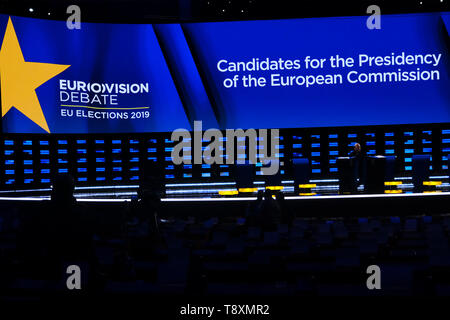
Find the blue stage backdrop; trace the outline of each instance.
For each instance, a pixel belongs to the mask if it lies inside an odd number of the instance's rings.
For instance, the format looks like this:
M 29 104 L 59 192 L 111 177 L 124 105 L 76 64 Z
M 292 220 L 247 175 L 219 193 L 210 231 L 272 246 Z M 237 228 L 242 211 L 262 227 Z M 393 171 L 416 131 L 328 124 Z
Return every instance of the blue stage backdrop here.
M 193 120 L 203 120 L 203 128 L 282 128 L 378 125 L 450 122 L 450 68 L 449 53 L 450 12 L 381 16 L 381 29 L 369 29 L 366 25 L 367 16 L 258 21 L 138 25 L 81 23 L 81 30 L 69 30 L 64 22 L 0 15 L 0 67 L 2 123 L 3 131 L 10 133 L 77 133 L 166 132 L 180 128 L 193 129 Z

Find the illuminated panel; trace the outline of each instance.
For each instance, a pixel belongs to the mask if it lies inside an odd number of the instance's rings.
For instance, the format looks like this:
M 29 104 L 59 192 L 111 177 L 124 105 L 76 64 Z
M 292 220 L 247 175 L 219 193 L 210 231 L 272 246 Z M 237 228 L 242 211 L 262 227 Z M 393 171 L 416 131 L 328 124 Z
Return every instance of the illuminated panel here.
M 170 141 L 168 133 L 159 136 L 135 137 L 125 138 L 119 135 L 111 138 L 98 136 L 74 136 L 48 135 L 5 137 L 1 140 L 2 168 L 0 175 L 1 184 L 6 188 L 37 187 L 42 184 L 48 186 L 53 175 L 59 173 L 69 173 L 75 176 L 77 183 L 90 185 L 95 183 L 106 184 L 116 181 L 124 184 L 139 181 L 142 166 L 148 161 L 164 163 L 164 175 L 170 180 L 227 181 L 231 180 L 232 171 L 229 165 L 225 164 L 210 165 L 204 164 L 197 167 L 183 164 L 179 166 L 172 164 L 171 153 L 174 143 Z M 413 154 L 429 154 L 432 160 L 433 175 L 448 175 L 448 156 L 450 152 L 450 128 L 422 125 L 418 127 L 400 127 L 368 128 L 336 128 L 316 130 L 300 129 L 296 132 L 291 129 L 281 132 L 276 154 L 280 161 L 290 166 L 286 159 L 306 157 L 310 159 L 313 173 L 320 177 L 327 178 L 337 173 L 336 158 L 350 151 L 354 142 L 362 143 L 367 155 L 373 155 L 377 152 L 386 155 L 395 155 L 400 166 L 399 176 L 411 175 Z M 282 164 L 280 169 L 283 176 L 285 168 Z M 284 180 L 289 180 L 290 169 L 288 175 Z M 201 148 L 206 151 L 207 144 Z M 221 142 L 226 142 L 224 136 Z
M 447 170 L 449 169 L 448 164 L 449 160 L 448 156 L 450 153 L 450 130 L 446 129 L 445 130 L 441 130 L 441 149 L 440 147 L 441 154 L 442 164 L 441 166 L 442 170 Z
M 37 147 L 38 153 L 38 157 L 35 157 L 36 161 L 35 160 L 33 166 L 35 169 L 35 175 L 39 177 L 35 180 L 39 180 L 41 184 L 47 185 L 47 187 L 49 183 L 50 185 L 52 169 L 51 171 L 50 160 L 51 154 L 50 141 L 48 140 L 40 139 Z M 39 173 L 39 176 L 36 174 Z
M 365 143 L 365 151 L 366 155 L 371 156 L 375 156 L 376 154 L 376 148 L 375 133 L 371 132 L 367 133 L 364 134 L 366 140 Z
M 123 168 L 121 165 L 121 161 L 123 150 L 123 141 L 120 139 L 112 139 L 111 143 L 110 166 L 112 167 L 110 176 L 111 176 L 112 181 L 123 181 Z
M 3 157 L 0 157 L 3 161 L 4 166 L 2 166 L 1 175 L 1 179 L 4 184 L 8 187 L 16 183 L 15 168 L 15 162 L 16 164 L 15 155 L 16 155 L 15 148 L 15 141 L 13 140 L 7 139 L 3 141 L 2 148 Z
M 22 150 L 22 155 L 23 159 L 19 166 L 19 161 L 15 160 L 15 170 L 16 174 L 22 173 L 22 177 L 16 176 L 16 181 L 23 181 L 24 184 L 27 185 L 34 183 L 35 179 L 35 172 L 33 168 L 33 159 L 36 153 L 38 153 L 35 148 L 36 147 L 32 140 L 26 139 L 21 142 Z M 17 143 L 18 147 L 20 144 Z
M 310 135 L 310 151 L 311 159 L 310 157 L 311 167 L 311 172 L 314 174 L 319 174 L 322 172 L 321 167 L 321 160 L 320 139 L 320 134 L 314 134 Z
M 412 171 L 412 168 L 411 163 L 406 162 L 406 159 L 411 157 L 412 159 L 412 155 L 416 154 L 416 142 L 415 135 L 413 131 L 404 131 L 403 134 L 403 142 L 402 149 L 398 158 L 400 161 L 402 160 L 404 164 L 404 170 L 407 171 Z
M 335 173 L 338 172 L 337 163 L 336 164 L 336 159 L 339 155 L 339 139 L 338 141 L 339 136 L 337 133 L 333 133 L 328 135 L 328 165 L 329 169 L 327 170 L 331 173 Z
M 88 155 L 88 159 L 94 161 L 95 164 L 94 169 L 95 167 L 94 172 L 89 173 L 94 176 L 95 182 L 99 183 L 100 182 L 106 181 L 106 168 L 104 167 L 105 161 L 105 151 L 106 147 L 104 139 L 96 139 L 95 138 L 93 147 L 94 149 L 94 154 Z

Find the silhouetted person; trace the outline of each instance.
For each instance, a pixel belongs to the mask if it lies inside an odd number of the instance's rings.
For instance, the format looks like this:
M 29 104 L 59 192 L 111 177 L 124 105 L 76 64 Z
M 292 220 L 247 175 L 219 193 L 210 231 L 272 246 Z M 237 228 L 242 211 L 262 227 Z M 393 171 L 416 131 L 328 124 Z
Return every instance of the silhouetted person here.
M 350 157 L 355 157 L 357 158 L 362 157 L 361 146 L 359 143 L 355 143 L 352 150 L 349 154 Z
M 355 169 L 354 167 L 355 173 L 355 178 L 357 181 L 357 185 L 360 185 L 362 182 L 363 174 L 363 170 L 364 162 L 363 164 L 364 159 L 364 155 L 362 151 L 361 145 L 359 143 L 355 143 L 353 149 L 349 154 L 350 157 L 354 157 L 354 163 Z
M 261 226 L 264 231 L 275 231 L 280 221 L 281 217 L 281 211 L 279 206 L 277 202 L 272 198 L 273 192 L 270 190 L 266 190 L 264 194 L 264 199 L 261 203 L 259 207 L 257 220 L 259 225 Z
M 246 222 L 247 226 L 256 226 L 258 223 L 258 218 L 259 208 L 263 200 L 264 195 L 264 191 L 263 190 L 259 190 L 257 194 L 257 198 L 256 200 L 251 202 L 247 205 L 246 212 Z
M 44 247 L 47 251 L 49 268 L 53 272 L 55 277 L 66 272 L 63 268 L 68 264 L 87 263 L 92 269 L 95 263 L 93 243 L 93 219 L 89 216 L 84 207 L 78 204 L 74 196 L 74 190 L 75 186 L 73 178 L 69 175 L 65 174 L 59 175 L 53 180 L 53 185 L 51 195 L 51 200 L 42 207 L 40 215 L 43 223 L 41 227 L 44 243 Z
M 276 199 L 280 208 L 281 212 L 281 222 L 282 224 L 286 224 L 290 226 L 292 225 L 294 218 L 294 216 L 292 212 L 288 206 L 287 206 L 284 195 L 282 192 L 278 192 L 276 196 Z
M 159 219 L 158 214 L 161 210 L 161 200 L 158 185 L 155 185 L 153 181 L 147 181 L 140 186 L 138 190 L 138 197 L 133 202 L 131 206 L 131 220 L 129 221 L 129 225 L 134 225 L 140 232 L 142 236 L 141 237 L 147 238 L 156 244 L 162 240 L 159 231 Z

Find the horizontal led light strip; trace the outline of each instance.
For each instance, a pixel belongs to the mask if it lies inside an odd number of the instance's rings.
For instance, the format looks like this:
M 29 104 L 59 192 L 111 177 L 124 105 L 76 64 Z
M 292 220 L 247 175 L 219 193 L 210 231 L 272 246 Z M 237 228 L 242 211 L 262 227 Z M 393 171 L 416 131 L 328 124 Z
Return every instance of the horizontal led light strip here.
M 285 200 L 301 200 L 312 199 L 316 200 L 327 199 L 351 199 L 374 198 L 401 197 L 421 197 L 444 196 L 450 196 L 450 192 L 440 192 L 438 193 L 419 193 L 397 194 L 383 194 L 361 195 L 339 195 L 317 196 L 291 196 L 285 197 Z M 225 198 L 218 198 L 206 197 L 204 198 L 162 198 L 161 202 L 182 202 L 221 201 L 247 201 L 256 200 L 256 197 L 247 197 Z M 0 201 L 38 201 L 49 200 L 49 197 L 35 197 L 37 198 L 29 197 L 0 197 Z M 129 199 L 77 199 L 77 201 L 84 202 L 126 202 L 131 200 Z
M 165 187 L 171 187 L 169 188 L 180 187 L 193 187 L 216 186 L 235 186 L 235 182 L 217 182 L 215 183 L 179 183 L 165 184 Z M 140 185 L 114 185 L 110 186 L 85 186 L 75 187 L 75 190 L 94 190 L 117 189 L 138 189 Z M 30 189 L 4 190 L 0 191 L 0 194 L 5 193 L 11 193 L 34 192 L 51 191 L 51 188 L 43 188 L 39 189 Z M 339 179 L 326 179 L 322 180 L 310 180 L 311 183 L 324 182 L 339 182 Z M 340 185 L 330 185 L 320 186 L 320 185 L 315 187 L 315 189 L 325 189 L 329 188 L 331 189 L 338 188 Z M 410 177 L 398 177 L 394 180 L 408 180 L 413 179 Z M 430 176 L 430 179 L 440 178 L 441 179 L 448 178 L 448 176 Z M 282 181 L 282 184 L 287 184 L 294 183 L 294 181 Z M 255 184 L 264 184 L 264 181 L 256 181 Z M 213 193 L 216 190 L 212 190 Z
M 101 189 L 99 190 L 106 189 L 135 189 L 139 188 L 139 185 L 123 185 L 119 186 L 98 186 L 86 187 L 88 186 L 82 187 L 75 187 L 75 190 L 88 190 L 93 189 L 91 190 Z
M 217 183 L 191 183 L 173 184 L 165 184 L 165 187 L 195 187 L 200 186 L 198 187 L 205 186 L 216 186 L 231 185 L 235 185 L 235 182 L 219 182 Z
M 115 189 L 136 189 L 140 187 L 137 185 L 123 185 L 121 186 L 101 186 L 81 187 L 75 187 L 75 190 L 96 190 Z M 4 190 L 0 191 L 0 195 L 2 193 L 14 193 L 33 192 L 50 191 L 53 189 L 49 188 L 44 188 L 40 189 L 28 189 L 8 190 Z
M 327 179 L 319 180 L 321 179 L 317 180 L 317 179 L 315 180 L 310 180 L 311 183 L 318 183 L 333 182 L 339 182 L 339 179 Z

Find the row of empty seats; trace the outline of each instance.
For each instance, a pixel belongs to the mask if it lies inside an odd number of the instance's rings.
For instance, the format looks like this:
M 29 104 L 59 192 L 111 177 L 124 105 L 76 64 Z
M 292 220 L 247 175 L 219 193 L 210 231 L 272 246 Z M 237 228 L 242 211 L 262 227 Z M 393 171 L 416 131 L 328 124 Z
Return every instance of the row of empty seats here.
M 402 295 L 426 294 L 435 295 L 445 295 L 450 293 L 450 252 L 449 248 L 450 216 L 424 216 L 410 217 L 332 219 L 296 218 L 291 225 L 280 224 L 275 231 L 265 232 L 259 227 L 247 227 L 245 218 L 210 218 L 201 220 L 191 217 L 164 220 L 160 225 L 163 241 L 159 244 L 152 243 L 145 231 L 138 226 L 128 226 L 123 233 L 95 235 L 95 252 L 100 279 L 96 285 L 96 291 L 109 293 L 186 294 L 215 295 L 232 294 L 275 295 L 383 295 L 387 294 Z M 44 290 L 65 291 L 64 282 L 47 279 L 34 270 L 20 264 L 16 244 L 17 221 L 13 215 L 1 214 L 0 223 L 0 283 L 3 288 L 2 294 L 21 295 L 25 292 L 32 296 Z M 368 290 L 366 286 L 366 268 L 371 265 L 379 265 L 382 273 L 382 290 Z

